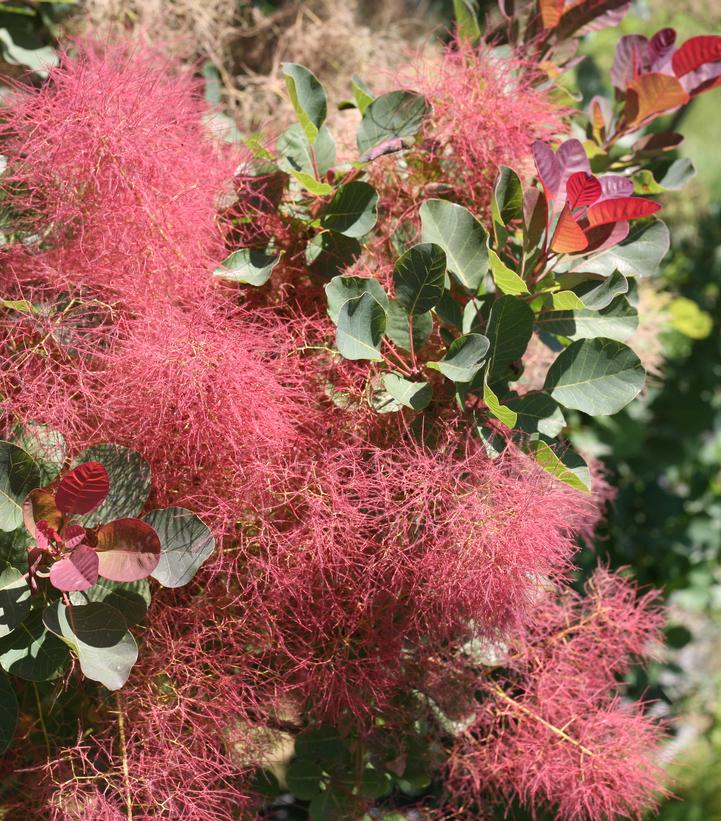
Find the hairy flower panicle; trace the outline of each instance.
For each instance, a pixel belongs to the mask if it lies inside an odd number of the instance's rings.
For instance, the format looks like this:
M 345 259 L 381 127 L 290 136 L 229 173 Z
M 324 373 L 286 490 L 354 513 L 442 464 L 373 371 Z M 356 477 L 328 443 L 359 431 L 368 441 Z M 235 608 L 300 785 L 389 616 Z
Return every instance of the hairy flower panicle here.
M 643 705 L 620 698 L 624 688 L 616 679 L 627 671 L 632 658 L 653 655 L 663 622 L 663 614 L 652 606 L 654 593 L 638 599 L 632 586 L 617 576 L 600 569 L 588 584 L 587 597 L 567 591 L 560 596 L 545 598 L 522 641 L 510 641 L 503 661 L 504 679 L 499 681 L 483 675 L 476 684 L 485 695 L 472 726 L 459 737 L 449 762 L 449 794 L 456 800 L 475 801 L 488 792 L 504 803 L 517 799 L 533 811 L 555 806 L 564 819 L 638 818 L 639 808 L 654 805 L 661 781 L 661 769 L 654 753 L 662 734 L 660 726 L 644 714 Z
M 404 80 L 408 87 L 423 94 L 432 103 L 432 113 L 423 132 L 429 170 L 435 169 L 435 181 L 444 189 L 443 197 L 452 192 L 452 198 L 477 212 L 487 210 L 499 166 L 506 165 L 523 174 L 532 171 L 531 145 L 535 139 L 546 139 L 567 129 L 562 118 L 569 112 L 554 102 L 547 88 L 542 88 L 533 82 L 537 69 L 515 55 L 502 55 L 488 45 L 472 46 L 465 40 L 451 42 L 440 57 L 421 53 L 410 63 Z M 431 189 L 426 189 L 425 196 L 436 196 Z
M 194 298 L 208 287 L 207 266 L 222 253 L 221 236 L 215 224 L 217 200 L 231 176 L 235 159 L 212 142 L 201 123 L 205 109 L 198 84 L 148 47 L 122 43 L 102 48 L 91 42 L 79 42 L 77 56 L 62 54 L 60 64 L 37 91 L 19 90 L 3 113 L 0 133 L 8 166 L 1 182 L 6 204 L 18 214 L 18 226 L 29 240 L 11 249 L 8 262 L 22 280 L 33 281 L 41 264 L 44 278 L 58 290 L 90 286 L 96 293 L 138 309 L 157 298 Z
M 344 708 L 360 713 L 389 700 L 405 677 L 404 653 L 432 654 L 470 635 L 472 623 L 487 630 L 507 630 L 532 611 L 552 580 L 565 577 L 575 547 L 571 522 L 597 516 L 593 507 L 522 458 L 510 455 L 495 462 L 474 446 L 460 455 L 452 438 L 433 451 L 410 443 L 380 448 L 362 442 L 327 450 L 310 465 L 305 483 L 262 527 L 257 538 L 259 546 L 249 564 L 249 578 L 258 580 L 251 592 L 245 591 L 250 611 L 258 613 L 269 651 L 301 696 L 334 716 Z

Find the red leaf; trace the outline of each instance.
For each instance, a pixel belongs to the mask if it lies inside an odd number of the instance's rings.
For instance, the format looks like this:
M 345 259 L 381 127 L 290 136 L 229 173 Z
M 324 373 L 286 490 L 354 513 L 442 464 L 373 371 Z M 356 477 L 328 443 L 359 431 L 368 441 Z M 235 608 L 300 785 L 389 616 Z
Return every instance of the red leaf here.
M 598 200 L 602 192 L 602 186 L 598 179 L 591 174 L 581 171 L 572 174 L 569 178 L 566 184 L 567 198 L 568 203 L 571 209 L 593 204 Z
M 564 4 L 564 0 L 539 0 L 539 8 L 544 28 L 551 29 L 555 28 L 560 21 L 562 15 Z
M 638 197 L 624 197 L 616 199 L 605 200 L 590 207 L 587 213 L 588 222 L 591 227 L 649 216 L 660 210 L 661 205 L 654 201 Z
M 680 78 L 708 63 L 715 62 L 721 60 L 721 35 L 704 35 L 690 38 L 673 54 L 672 65 L 676 77 Z
M 66 550 L 71 550 L 80 544 L 86 538 L 86 531 L 84 527 L 76 524 L 70 524 L 65 527 L 60 535 L 61 538 Z
M 161 546 L 157 533 L 151 526 L 141 520 L 126 518 L 117 520 L 101 527 L 97 532 L 97 548 L 99 559 L 99 574 L 109 580 L 123 582 L 138 581 L 150 575 L 159 562 Z
M 648 73 L 640 76 L 629 85 L 626 97 L 626 115 L 629 127 L 638 128 L 645 122 L 663 112 L 685 104 L 689 101 L 689 95 L 676 78 L 669 75 L 653 73 Z
M 98 578 L 99 559 L 97 553 L 90 546 L 80 545 L 67 557 L 55 562 L 51 567 L 49 576 L 51 584 L 59 590 L 64 591 L 83 591 L 94 585 Z
M 561 213 L 551 244 L 551 249 L 556 252 L 561 253 L 575 253 L 583 250 L 587 247 L 588 243 L 587 239 L 583 230 L 574 219 L 567 204 Z
M 100 462 L 88 462 L 80 465 L 65 475 L 61 481 L 55 493 L 55 502 L 59 510 L 67 514 L 86 514 L 98 507 L 108 494 L 109 488 L 109 478 L 105 468 Z

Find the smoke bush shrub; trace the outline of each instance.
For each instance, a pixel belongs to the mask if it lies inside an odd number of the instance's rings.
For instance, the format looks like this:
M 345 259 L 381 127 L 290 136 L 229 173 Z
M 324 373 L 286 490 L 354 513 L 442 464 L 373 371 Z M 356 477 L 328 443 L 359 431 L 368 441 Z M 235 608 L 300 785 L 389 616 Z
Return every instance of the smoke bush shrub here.
M 182 508 L 147 511 L 141 529 L 165 533 L 165 551 L 179 563 L 148 568 L 163 585 L 142 631 L 140 660 L 116 701 L 87 681 L 78 691 L 75 668 L 22 678 L 0 636 L 0 665 L 19 676 L 15 691 L 3 674 L 5 732 L 19 709 L 21 744 L 12 745 L 3 766 L 31 790 L 36 817 L 214 819 L 273 816 L 288 801 L 312 819 L 398 816 L 406 806 L 428 818 L 483 818 L 513 802 L 563 818 L 637 817 L 664 788 L 656 753 L 662 730 L 641 705 L 628 701 L 622 679 L 631 664 L 654 653 L 662 618 L 651 594 L 638 597 L 631 583 L 600 569 L 583 595 L 570 588 L 577 537 L 589 538 L 611 492 L 594 464 L 587 464 L 564 435 L 576 413 L 611 415 L 642 390 L 645 370 L 625 341 L 636 328 L 635 277 L 654 273 L 669 244 L 649 191 L 659 193 L 672 134 L 630 136 L 716 82 L 720 38 L 694 39 L 656 66 L 648 44 L 621 41 L 616 106 L 597 97 L 585 113 L 557 105 L 551 83 L 570 63 L 579 33 L 620 19 L 619 3 L 527 5 L 484 38 L 469 12 L 436 73 L 417 65 L 406 88 L 376 95 L 355 77 L 351 105 L 360 111 L 357 161 L 337 165 L 324 89 L 302 65 L 283 66 L 297 121 L 270 150 L 251 139 L 243 148 L 217 144 L 204 132 L 198 86 L 146 47 L 79 45 L 35 92 L 16 93 L 2 114 L 4 263 L 0 384 L 7 437 L 0 466 L 2 549 L 21 580 L 35 581 L 37 550 L 61 561 L 73 558 L 75 524 L 52 519 L 68 498 L 89 492 L 75 474 L 51 484 L 70 463 L 64 450 L 45 486 L 29 480 L 49 462 L 48 444 L 64 433 L 71 453 L 131 445 L 149 465 L 155 482 L 151 504 L 189 506 L 219 537 L 212 562 L 202 520 L 178 533 L 161 527 Z M 129 517 L 144 513 L 149 479 L 145 468 L 115 485 L 138 502 Z M 67 596 L 78 583 L 67 564 L 49 573 Z M 9 586 L 0 590 L 4 617 L 12 611 Z M 638 46 L 646 58 L 626 64 L 624 54 Z M 95 522 L 81 528 L 91 542 L 103 528 Z M 46 516 L 17 517 L 23 503 Z

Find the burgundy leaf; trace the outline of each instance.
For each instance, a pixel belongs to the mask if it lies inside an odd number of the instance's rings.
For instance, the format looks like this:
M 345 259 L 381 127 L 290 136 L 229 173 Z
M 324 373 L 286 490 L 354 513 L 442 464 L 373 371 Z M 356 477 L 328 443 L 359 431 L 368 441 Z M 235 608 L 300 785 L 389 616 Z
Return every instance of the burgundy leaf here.
M 55 493 L 55 502 L 59 510 L 68 515 L 89 513 L 100 505 L 107 495 L 109 490 L 109 480 L 106 468 L 100 462 L 88 462 L 80 465 L 66 474 L 62 479 Z
M 150 525 L 138 519 L 124 518 L 100 527 L 97 533 L 97 548 L 99 560 L 99 574 L 109 580 L 123 582 L 138 581 L 150 575 L 159 562 L 161 546 L 157 533 Z
M 588 208 L 587 217 L 591 227 L 649 216 L 657 212 L 662 207 L 659 203 L 639 197 L 622 197 L 624 198 L 605 200 Z
M 99 559 L 97 553 L 92 548 L 85 545 L 80 545 L 67 557 L 55 562 L 50 569 L 50 583 L 59 590 L 67 592 L 86 590 L 94 585 L 98 578 Z
M 591 205 L 597 201 L 600 197 L 602 192 L 602 186 L 598 179 L 594 176 L 583 171 L 572 173 L 566 184 L 567 200 L 569 205 L 572 210 L 576 208 Z
M 64 528 L 61 534 L 61 538 L 64 545 L 67 550 L 71 550 L 78 546 L 86 537 L 86 531 L 84 527 L 76 524 L 70 524 Z

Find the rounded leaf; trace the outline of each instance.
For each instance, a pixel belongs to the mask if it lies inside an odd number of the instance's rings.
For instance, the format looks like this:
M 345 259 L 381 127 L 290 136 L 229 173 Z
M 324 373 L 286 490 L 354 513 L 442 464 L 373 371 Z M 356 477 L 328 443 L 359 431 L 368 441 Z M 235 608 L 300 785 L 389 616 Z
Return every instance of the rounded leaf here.
M 44 521 L 54 530 L 59 530 L 63 521 L 63 515 L 56 507 L 54 494 L 41 488 L 36 488 L 29 493 L 23 503 L 22 510 L 24 524 L 31 536 L 36 537 L 37 522 Z
M 30 681 L 42 681 L 54 679 L 61 675 L 69 658 L 68 647 L 63 641 L 44 627 L 41 610 L 35 610 L 4 640 L 0 652 L 0 665 L 8 673 Z
M 362 360 L 381 361 L 380 346 L 387 322 L 386 312 L 380 303 L 369 293 L 364 293 L 360 296 L 346 301 L 341 308 L 337 322 L 336 347 L 343 357 L 350 360 Z
M 55 504 L 60 511 L 68 515 L 86 514 L 96 509 L 107 496 L 109 491 L 109 480 L 108 473 L 104 465 L 99 462 L 89 461 L 80 465 L 64 475 L 59 484 L 55 493 Z
M 110 444 L 101 444 L 92 446 L 79 455 L 74 461 L 74 465 L 90 462 L 99 462 L 106 468 L 109 478 L 110 489 L 107 496 L 100 506 L 80 519 L 81 524 L 90 527 L 116 519 L 136 516 L 140 513 L 149 493 L 150 485 L 150 467 L 140 455 L 122 446 Z
M 374 99 L 366 108 L 358 131 L 357 140 L 359 152 L 362 154 L 378 144 L 394 138 L 415 135 L 419 129 L 423 120 L 430 110 L 430 105 L 425 97 L 413 92 L 397 90 L 382 95 Z
M 148 523 L 137 519 L 126 518 L 117 520 L 101 527 L 97 532 L 97 551 L 99 562 L 99 574 L 104 578 L 120 582 L 129 582 L 144 579 L 154 571 L 160 559 L 161 543 L 157 533 Z
M 70 555 L 57 561 L 51 566 L 49 580 L 56 589 L 67 592 L 74 591 L 82 591 L 91 587 L 98 579 L 99 560 L 96 552 L 93 548 L 86 545 L 80 545 L 74 549 Z
M 134 582 L 115 582 L 99 577 L 93 586 L 82 592 L 74 592 L 70 594 L 70 602 L 75 605 L 82 605 L 92 602 L 102 602 L 111 606 L 122 613 L 128 627 L 138 623 L 143 620 L 151 601 L 150 587 L 147 580 L 141 580 Z
M 361 237 L 368 233 L 376 223 L 377 215 L 378 194 L 372 186 L 362 181 L 353 181 L 339 188 L 325 209 L 320 222 L 324 227 L 351 238 Z
M 615 340 L 598 338 L 580 340 L 573 343 L 561 353 L 551 366 L 547 375 L 544 388 L 553 398 L 566 408 L 579 410 L 592 415 L 610 415 L 616 413 L 628 404 L 638 395 L 645 381 L 645 371 L 638 357 L 630 348 Z
M 15 444 L 2 441 L 0 445 L 0 530 L 13 531 L 23 523 L 23 502 L 32 489 L 39 487 L 41 474 L 40 468 L 29 453 Z
M 438 304 L 444 292 L 446 268 L 446 254 L 441 247 L 432 243 L 420 243 L 410 248 L 395 263 L 393 277 L 397 300 L 409 314 L 425 314 Z
M 152 575 L 161 585 L 171 588 L 181 587 L 191 580 L 199 568 L 214 551 L 215 541 L 211 531 L 200 518 L 188 510 L 178 507 L 153 510 L 143 518 L 158 534 L 161 546 L 160 560 Z
M 20 624 L 24 621 L 30 611 L 31 603 L 31 592 L 23 574 L 16 567 L 8 566 L 0 574 L 0 638 L 9 634 Z

